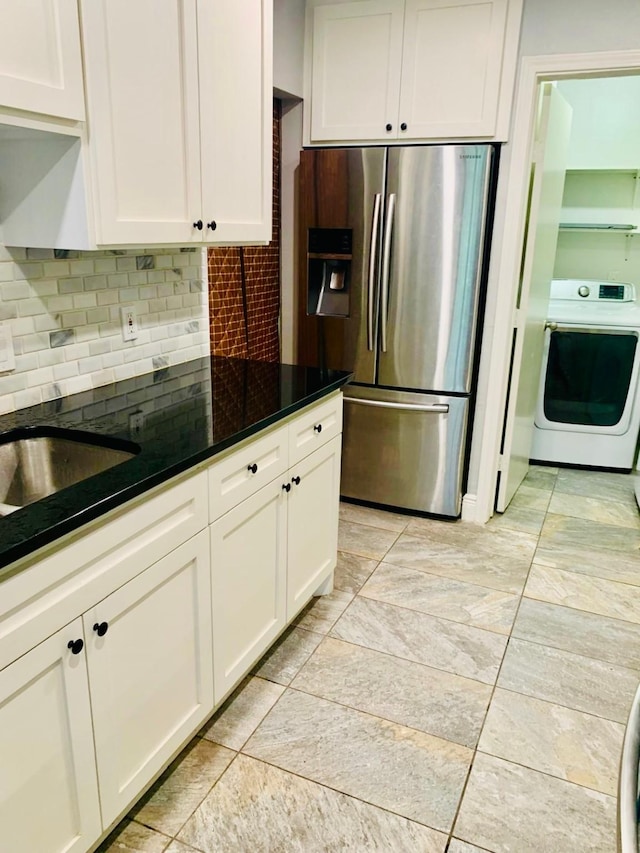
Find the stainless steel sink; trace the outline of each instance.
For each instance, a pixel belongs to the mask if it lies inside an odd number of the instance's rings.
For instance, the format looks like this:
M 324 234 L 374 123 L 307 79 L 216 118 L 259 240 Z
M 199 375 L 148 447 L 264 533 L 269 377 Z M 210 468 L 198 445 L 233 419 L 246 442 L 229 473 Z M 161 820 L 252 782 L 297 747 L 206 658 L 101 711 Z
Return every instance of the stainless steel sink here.
M 140 448 L 127 442 L 100 438 L 92 434 L 62 431 L 43 428 L 36 430 L 18 430 L 0 440 L 0 517 L 117 465 L 135 456 Z

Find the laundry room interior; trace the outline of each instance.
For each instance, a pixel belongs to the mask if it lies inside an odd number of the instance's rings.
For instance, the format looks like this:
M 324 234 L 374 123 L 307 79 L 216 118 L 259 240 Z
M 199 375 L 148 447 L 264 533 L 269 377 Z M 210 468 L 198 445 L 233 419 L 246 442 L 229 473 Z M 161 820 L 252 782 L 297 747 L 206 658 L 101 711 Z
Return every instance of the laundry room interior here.
M 566 168 L 545 337 L 545 346 L 535 422 L 532 460 L 572 464 L 588 464 L 595 467 L 638 470 L 638 434 L 640 430 L 640 356 L 637 337 L 640 332 L 640 116 L 640 76 L 615 76 L 559 80 L 554 85 L 571 110 Z M 610 432 L 613 437 L 606 440 L 620 444 L 623 429 L 627 434 L 625 455 L 609 452 L 597 433 Z M 562 446 L 571 457 L 573 442 L 582 443 L 590 460 L 586 463 L 581 457 L 562 458 Z M 558 326 L 569 323 L 573 332 L 555 333 Z M 589 335 L 575 331 L 577 322 L 589 327 Z M 571 383 L 573 390 L 564 397 L 558 389 Z M 564 309 L 557 318 L 553 313 L 561 298 Z M 572 285 L 562 289 L 560 280 L 572 280 Z M 555 389 L 551 388 L 551 373 L 555 371 Z M 569 433 L 569 424 L 581 424 Z M 599 325 L 603 310 L 608 318 Z M 546 395 L 557 397 L 550 403 Z

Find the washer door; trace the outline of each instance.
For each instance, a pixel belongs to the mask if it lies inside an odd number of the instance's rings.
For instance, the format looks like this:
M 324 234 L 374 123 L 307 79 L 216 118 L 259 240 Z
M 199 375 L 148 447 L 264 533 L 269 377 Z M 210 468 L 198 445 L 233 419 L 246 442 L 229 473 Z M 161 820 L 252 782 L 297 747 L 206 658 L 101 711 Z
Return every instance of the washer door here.
M 543 362 L 535 423 L 539 429 L 619 435 L 629 430 L 636 395 L 640 357 L 637 331 L 625 328 L 597 328 L 566 325 L 559 325 L 552 329 L 546 328 Z

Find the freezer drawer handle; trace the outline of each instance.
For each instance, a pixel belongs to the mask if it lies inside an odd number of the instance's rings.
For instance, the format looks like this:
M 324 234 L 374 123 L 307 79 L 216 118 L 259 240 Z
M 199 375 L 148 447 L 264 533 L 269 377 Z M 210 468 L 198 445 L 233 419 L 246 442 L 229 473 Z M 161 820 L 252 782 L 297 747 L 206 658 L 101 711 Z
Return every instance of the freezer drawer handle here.
M 618 850 L 622 853 L 637 853 L 638 820 L 637 815 L 638 783 L 638 772 L 640 749 L 640 685 L 633 699 L 624 737 L 620 764 L 618 802 Z
M 392 235 L 396 197 L 396 193 L 391 193 L 388 198 L 388 202 L 384 235 L 384 241 L 382 265 L 381 321 L 381 347 L 384 354 L 387 350 L 387 326 L 389 294 L 389 286 L 391 251 Z
M 375 407 L 385 408 L 404 411 L 413 411 L 431 413 L 445 414 L 449 412 L 449 404 L 415 404 L 405 403 L 405 404 L 349 397 L 345 396 L 344 401 L 346 402 Z
M 368 350 L 373 351 L 373 329 L 374 301 L 375 287 L 378 235 L 380 219 L 381 199 L 381 193 L 375 194 L 374 204 L 369 252 L 369 267 L 367 301 L 367 344 Z

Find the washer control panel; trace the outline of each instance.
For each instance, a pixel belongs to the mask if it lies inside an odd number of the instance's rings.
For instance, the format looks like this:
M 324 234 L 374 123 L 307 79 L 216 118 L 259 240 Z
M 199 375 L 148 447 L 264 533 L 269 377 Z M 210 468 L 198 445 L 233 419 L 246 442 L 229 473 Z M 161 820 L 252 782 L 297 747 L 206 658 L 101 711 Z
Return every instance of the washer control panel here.
M 632 303 L 636 302 L 635 285 L 631 283 L 607 282 L 589 280 L 567 279 L 555 279 L 551 281 L 550 300 L 573 300 L 589 302 L 619 302 Z

